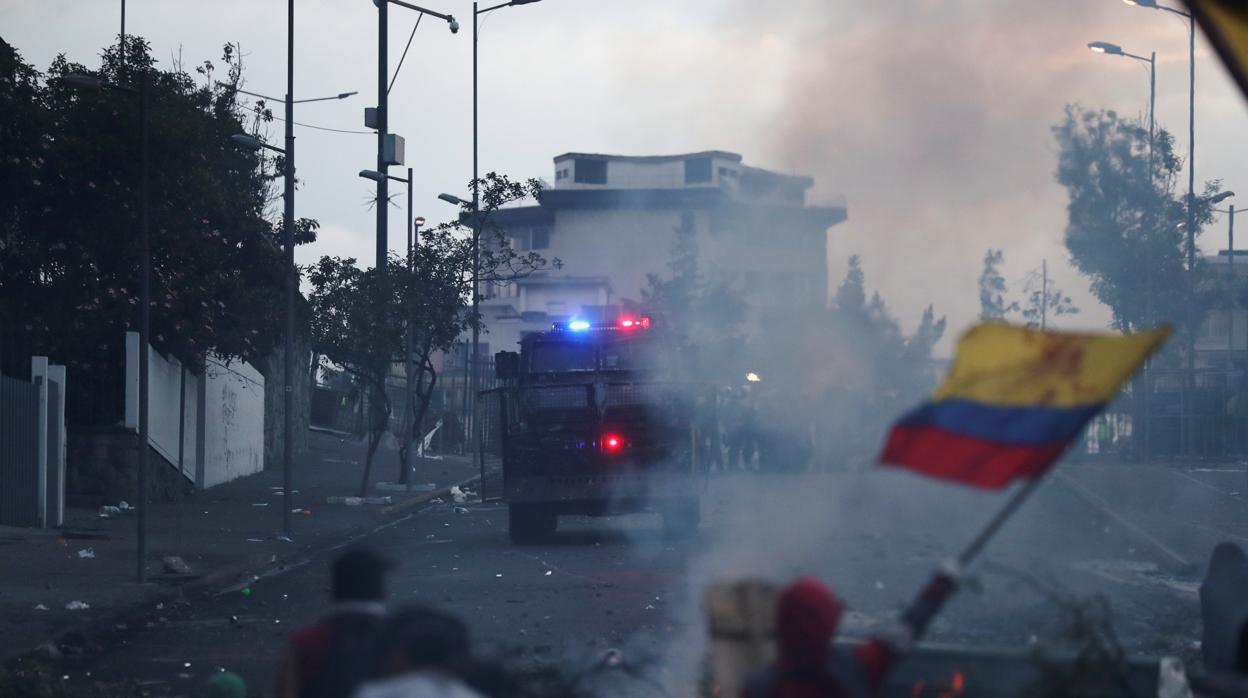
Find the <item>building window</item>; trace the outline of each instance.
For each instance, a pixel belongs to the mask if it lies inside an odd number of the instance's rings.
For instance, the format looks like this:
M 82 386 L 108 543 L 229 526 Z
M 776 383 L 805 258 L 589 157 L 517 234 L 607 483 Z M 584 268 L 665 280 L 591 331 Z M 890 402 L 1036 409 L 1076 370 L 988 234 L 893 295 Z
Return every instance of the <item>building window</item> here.
M 685 180 L 686 184 L 699 183 L 709 183 L 712 179 L 712 163 L 710 157 L 703 157 L 699 158 L 693 158 L 685 160 Z
M 718 167 L 718 174 L 721 179 L 734 178 L 738 177 L 736 171 L 726 167 Z
M 575 175 L 575 182 L 579 183 L 594 184 L 607 184 L 607 161 L 603 160 L 577 159 L 574 161 Z
M 533 250 L 547 249 L 549 247 L 550 229 L 544 226 L 535 226 L 531 231 L 530 249 Z

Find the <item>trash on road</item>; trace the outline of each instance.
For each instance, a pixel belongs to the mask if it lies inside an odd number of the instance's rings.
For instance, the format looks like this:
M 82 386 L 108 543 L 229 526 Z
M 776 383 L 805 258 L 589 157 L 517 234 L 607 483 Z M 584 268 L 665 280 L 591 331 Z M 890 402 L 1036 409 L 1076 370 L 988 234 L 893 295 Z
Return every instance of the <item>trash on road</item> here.
M 432 499 L 431 499 L 429 503 L 432 504 L 441 504 L 445 503 L 443 499 L 440 497 L 436 497 Z
M 118 503 L 118 508 L 123 511 L 133 509 L 133 507 L 123 500 Z
M 105 505 L 100 507 L 99 514 L 99 518 L 112 518 L 120 515 L 122 510 L 118 506 Z
M 34 610 L 41 611 L 45 611 L 49 610 L 48 607 L 41 603 L 40 604 L 35 605 Z
M 358 506 L 363 503 L 361 497 L 351 496 L 331 496 L 327 497 L 327 504 L 343 504 L 349 506 Z
M 286 535 L 279 535 L 274 538 L 278 541 L 286 543 L 294 543 L 293 539 Z
M 65 605 L 65 609 L 72 611 L 82 610 L 86 610 L 90 608 L 89 604 L 82 602 L 83 601 L 74 600 Z
M 452 486 L 449 491 L 455 503 L 461 503 L 466 502 L 467 496 L 459 486 Z
M 468 509 L 464 507 L 460 507 L 456 506 L 458 507 L 454 507 L 453 511 L 458 514 L 466 514 L 470 513 Z
M 362 500 L 364 504 L 377 505 L 390 505 L 393 499 L 389 496 L 372 496 L 370 497 L 363 497 Z
M 270 503 L 253 503 L 252 506 L 255 507 L 268 507 Z
M 192 573 L 190 566 L 179 556 L 167 556 L 162 559 L 163 569 L 170 574 L 183 575 L 188 575 Z
M 549 569 L 545 571 L 544 576 L 551 576 L 552 574 L 552 570 L 549 570 Z
M 77 554 L 80 559 L 93 559 L 96 557 L 94 549 L 89 547 L 89 548 L 80 549 Z

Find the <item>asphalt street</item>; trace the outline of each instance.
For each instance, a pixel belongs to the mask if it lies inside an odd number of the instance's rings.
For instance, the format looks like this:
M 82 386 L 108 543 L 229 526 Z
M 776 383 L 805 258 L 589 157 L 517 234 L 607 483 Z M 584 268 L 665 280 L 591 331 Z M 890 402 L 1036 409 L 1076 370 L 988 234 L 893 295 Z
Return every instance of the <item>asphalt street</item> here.
M 708 581 L 754 576 L 779 581 L 814 573 L 834 584 L 848 606 L 843 632 L 863 636 L 911 597 L 933 566 L 967 540 L 1004 497 L 924 481 L 906 473 L 875 471 L 869 473 L 786 477 L 738 474 L 712 478 L 704 500 L 702 528 L 695 539 L 674 541 L 663 538 L 656 517 L 645 515 L 607 519 L 562 518 L 557 537 L 541 545 L 514 548 L 507 540 L 505 508 L 496 503 L 435 504 L 372 532 L 361 539 L 398 563 L 389 585 L 393 604 L 421 603 L 456 612 L 469 623 L 480 653 L 522 663 L 588 667 L 613 647 L 655 680 L 676 690 L 695 677 L 705 637 L 699 595 Z M 964 646 L 1026 649 L 1056 635 L 1062 627 L 1061 600 L 1105 598 L 1121 642 L 1134 654 L 1190 653 L 1199 635 L 1197 588 L 1201 569 L 1182 569 L 1155 546 L 1054 480 L 1042 488 L 970 572 L 971 581 L 932 628 L 931 641 Z M 294 628 L 313 621 L 326 606 L 328 551 L 286 571 L 216 595 L 169 605 L 87 641 L 84 653 L 55 662 L 66 695 L 115 695 L 141 688 L 149 695 L 193 695 L 213 672 L 224 668 L 241 674 L 256 694 L 269 694 L 286 637 Z M 621 676 L 618 685 L 639 696 L 650 690 L 633 679 Z M 1194 560 L 1207 554 L 1203 540 L 1188 551 Z

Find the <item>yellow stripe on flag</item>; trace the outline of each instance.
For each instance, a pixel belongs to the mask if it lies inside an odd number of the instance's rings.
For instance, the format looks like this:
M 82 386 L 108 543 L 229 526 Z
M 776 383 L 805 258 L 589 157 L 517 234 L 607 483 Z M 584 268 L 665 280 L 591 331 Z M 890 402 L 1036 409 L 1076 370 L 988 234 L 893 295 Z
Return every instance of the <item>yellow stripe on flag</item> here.
M 985 323 L 972 328 L 960 338 L 954 363 L 949 375 L 931 400 L 964 399 L 991 405 L 1077 407 L 1108 402 L 1150 354 L 1163 344 L 1171 332 L 1165 328 L 1130 335 L 1084 334 L 1046 332 L 998 323 Z
M 1243 0 L 1188 0 L 1187 4 L 1231 73 L 1235 78 L 1248 97 L 1248 3 Z

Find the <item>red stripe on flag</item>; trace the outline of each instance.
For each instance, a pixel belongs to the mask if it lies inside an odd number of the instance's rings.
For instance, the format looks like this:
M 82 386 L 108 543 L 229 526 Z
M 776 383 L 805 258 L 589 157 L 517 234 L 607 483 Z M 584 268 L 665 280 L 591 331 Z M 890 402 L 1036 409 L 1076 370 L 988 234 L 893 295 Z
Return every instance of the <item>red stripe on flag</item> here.
M 1066 448 L 1069 442 L 1032 446 L 1000 443 L 949 432 L 937 427 L 897 425 L 892 429 L 879 460 L 881 464 L 902 466 L 932 477 L 960 482 L 988 489 L 1000 489 L 1016 479 L 1041 473 L 1054 463 Z

